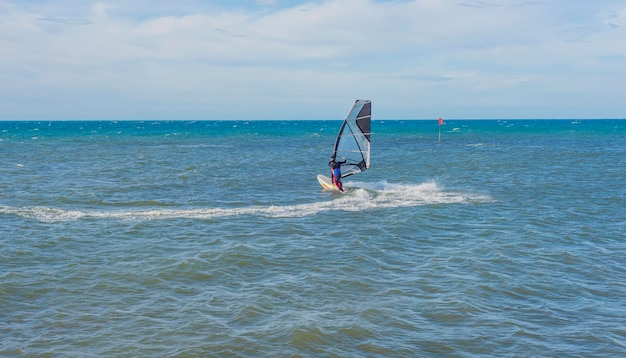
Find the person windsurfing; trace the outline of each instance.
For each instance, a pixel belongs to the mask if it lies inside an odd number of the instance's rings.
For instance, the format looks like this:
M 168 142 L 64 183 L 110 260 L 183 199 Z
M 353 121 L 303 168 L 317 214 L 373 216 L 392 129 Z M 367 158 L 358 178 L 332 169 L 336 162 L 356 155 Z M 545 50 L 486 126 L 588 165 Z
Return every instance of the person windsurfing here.
M 333 157 L 331 157 L 329 162 L 328 165 L 331 169 L 331 176 L 334 184 L 341 192 L 345 192 L 344 191 L 341 180 L 341 165 L 346 163 L 346 160 L 342 161 L 336 161 L 336 159 L 334 155 Z

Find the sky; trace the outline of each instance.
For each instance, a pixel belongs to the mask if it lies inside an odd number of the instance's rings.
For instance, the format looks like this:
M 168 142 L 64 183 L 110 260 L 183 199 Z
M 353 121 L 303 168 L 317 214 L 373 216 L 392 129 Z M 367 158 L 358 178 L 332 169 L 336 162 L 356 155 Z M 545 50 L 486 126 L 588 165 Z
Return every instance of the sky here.
M 371 99 L 373 119 L 545 119 L 626 118 L 626 1 L 620 0 L 277 0 L 0 0 L 0 120 L 189 120 L 342 119 L 356 99 Z

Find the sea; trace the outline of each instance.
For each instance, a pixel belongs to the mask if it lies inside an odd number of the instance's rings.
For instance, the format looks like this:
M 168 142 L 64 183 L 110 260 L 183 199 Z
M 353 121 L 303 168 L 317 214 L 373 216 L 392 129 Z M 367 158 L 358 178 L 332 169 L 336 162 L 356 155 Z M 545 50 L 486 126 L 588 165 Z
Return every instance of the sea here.
M 626 120 L 448 120 L 440 127 L 436 120 L 372 120 L 370 169 L 343 179 L 347 194 L 322 189 L 315 176 L 329 173 L 328 162 L 342 120 L 234 121 L 0 121 L 0 357 L 626 357 Z

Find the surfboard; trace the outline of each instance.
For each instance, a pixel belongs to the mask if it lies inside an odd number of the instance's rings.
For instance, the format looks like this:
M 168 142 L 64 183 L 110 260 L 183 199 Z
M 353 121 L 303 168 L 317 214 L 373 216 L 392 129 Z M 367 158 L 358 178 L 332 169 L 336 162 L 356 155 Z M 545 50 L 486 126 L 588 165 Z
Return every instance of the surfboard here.
M 334 184 L 332 181 L 332 179 L 328 177 L 321 174 L 317 174 L 317 179 L 320 184 L 324 189 L 328 189 L 338 191 L 336 192 L 346 193 L 347 191 L 346 187 L 344 185 L 343 192 L 338 189 Z
M 331 189 L 338 190 L 333 183 L 331 178 L 328 177 L 321 174 L 317 174 L 317 179 L 321 186 L 325 189 Z

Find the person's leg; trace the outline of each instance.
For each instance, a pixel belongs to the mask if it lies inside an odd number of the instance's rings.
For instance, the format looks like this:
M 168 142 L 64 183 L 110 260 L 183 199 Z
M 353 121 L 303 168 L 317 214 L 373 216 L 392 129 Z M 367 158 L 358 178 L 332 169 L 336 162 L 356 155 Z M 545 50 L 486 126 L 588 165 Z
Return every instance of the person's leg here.
M 340 179 L 336 177 L 335 184 L 336 187 L 341 191 L 343 191 L 342 183 Z

